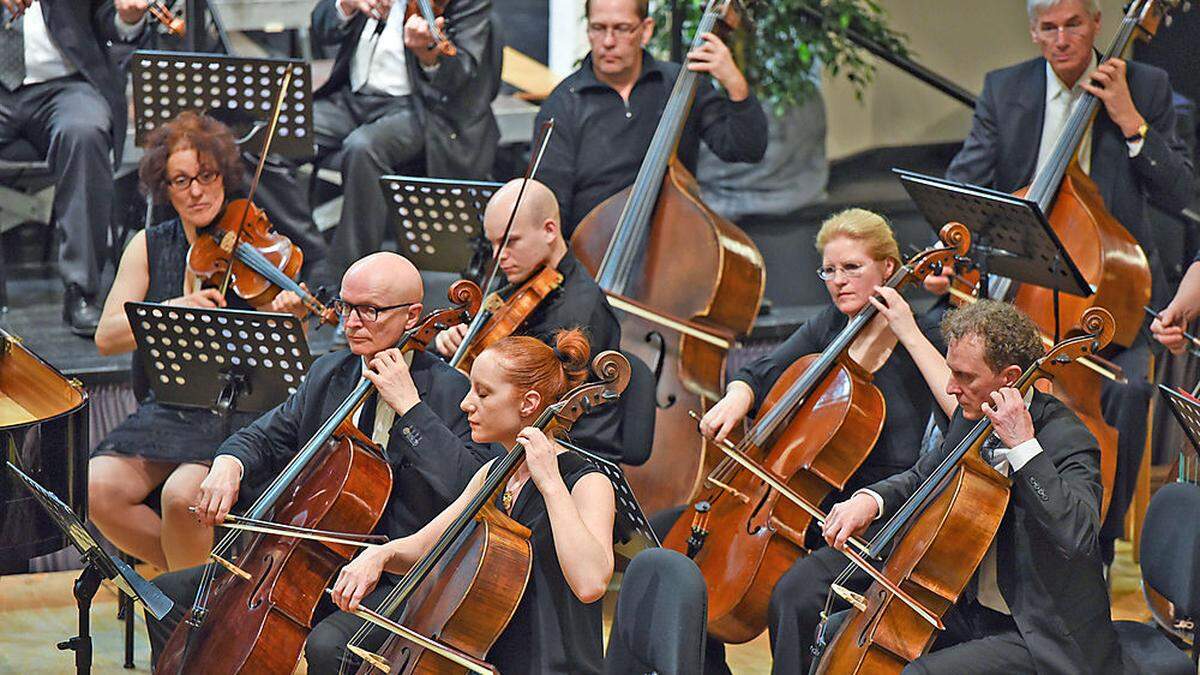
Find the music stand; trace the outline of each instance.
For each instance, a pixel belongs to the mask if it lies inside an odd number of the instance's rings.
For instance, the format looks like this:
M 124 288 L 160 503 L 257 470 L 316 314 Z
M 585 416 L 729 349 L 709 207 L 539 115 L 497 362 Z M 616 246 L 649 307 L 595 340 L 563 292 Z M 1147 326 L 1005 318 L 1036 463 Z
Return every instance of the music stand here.
M 1184 391 L 1159 384 L 1158 386 L 1160 391 L 1169 404 L 1170 409 L 1182 428 L 1191 444 L 1193 454 L 1200 457 L 1200 400 Z
M 961 222 L 971 231 L 971 252 L 980 270 L 980 289 L 987 289 L 989 272 L 1015 280 L 1083 297 L 1090 297 L 1094 291 L 1063 246 L 1036 202 L 998 191 L 900 169 L 893 170 L 910 196 L 936 232 L 948 222 Z
M 203 53 L 138 50 L 132 56 L 131 65 L 136 145 L 143 146 L 149 133 L 186 110 L 203 112 L 225 123 L 239 138 L 239 146 L 244 151 L 259 154 L 265 141 L 266 131 L 279 95 L 279 87 L 288 68 L 292 73 L 288 93 L 285 97 L 271 150 L 283 156 L 299 159 L 311 158 L 316 152 L 313 130 L 311 65 L 301 60 L 237 57 Z
M 223 417 L 227 426 L 234 412 L 262 412 L 275 407 L 298 388 L 312 360 L 299 319 L 291 315 L 226 309 L 183 307 L 140 302 L 127 302 L 125 308 L 142 360 L 143 372 L 159 402 L 182 407 L 208 409 Z
M 469 268 L 474 257 L 481 254 L 490 258 L 490 248 L 483 234 L 483 217 L 488 201 L 502 183 L 487 181 L 451 180 L 391 175 L 381 177 L 381 184 L 389 205 L 389 219 L 395 230 L 400 252 L 422 270 L 460 273 Z
M 173 602 L 155 586 L 122 561 L 111 556 L 93 539 L 77 516 L 52 492 L 44 488 L 10 461 L 6 461 L 8 468 L 32 493 L 54 522 L 64 533 L 80 553 L 84 566 L 80 575 L 74 583 L 73 590 L 78 610 L 78 635 L 57 644 L 58 649 L 75 651 L 76 673 L 90 673 L 92 661 L 92 642 L 90 634 L 90 612 L 91 604 L 103 579 L 111 580 L 121 592 L 142 605 L 156 618 L 163 619 L 173 606 Z
M 613 485 L 616 505 L 616 518 L 614 524 L 614 552 L 631 561 L 636 554 L 646 549 L 661 547 L 661 542 L 651 527 L 623 473 L 618 465 L 608 460 L 569 442 L 558 440 L 563 446 L 575 451 L 603 473 Z

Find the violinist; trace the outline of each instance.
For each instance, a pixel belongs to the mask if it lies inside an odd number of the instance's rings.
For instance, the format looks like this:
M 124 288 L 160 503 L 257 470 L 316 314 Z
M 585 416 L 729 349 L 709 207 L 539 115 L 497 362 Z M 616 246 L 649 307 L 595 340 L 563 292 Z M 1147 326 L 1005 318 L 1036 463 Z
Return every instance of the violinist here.
M 1106 207 L 1144 249 L 1152 274 L 1152 306 L 1158 307 L 1165 300 L 1166 283 L 1153 232 L 1145 214 L 1149 197 L 1167 211 L 1181 210 L 1191 202 L 1193 169 L 1184 144 L 1177 134 L 1168 74 L 1154 66 L 1115 58 L 1098 65 L 1095 41 L 1102 25 L 1098 0 L 1027 0 L 1031 36 L 1041 52 L 1041 57 L 989 73 L 975 111 L 972 129 L 947 171 L 947 178 L 1010 192 L 1029 184 L 1036 170 L 1047 164 L 1073 104 L 1086 91 L 1096 96 L 1103 104 L 1078 153 L 1080 167 L 1094 179 Z M 1120 535 L 1144 445 L 1147 411 L 1153 389 L 1147 382 L 1148 342 L 1142 334 L 1131 348 L 1108 357 L 1124 370 L 1128 385 L 1106 380 L 1100 393 L 1104 419 L 1119 431 L 1114 492 L 1102 535 L 1106 560 L 1111 561 L 1113 539 Z M 926 288 L 943 294 L 948 286 L 947 276 L 926 279 Z
M 1188 325 L 1200 309 L 1200 254 L 1197 259 L 1192 262 L 1180 283 L 1174 297 L 1152 322 L 1150 328 L 1155 339 L 1169 349 L 1173 353 L 1182 354 L 1187 348 L 1187 340 L 1184 335 Z
M 345 325 L 349 348 L 327 354 L 314 361 L 302 385 L 284 402 L 226 440 L 220 447 L 194 503 L 201 520 L 209 525 L 223 522 L 244 486 L 277 470 L 309 439 L 363 377 L 377 388 L 355 414 L 354 423 L 383 449 L 393 471 L 393 492 L 376 532 L 395 538 L 416 532 L 456 498 L 482 463 L 498 454 L 488 444 L 472 441 L 466 416 L 457 406 L 469 387 L 465 376 L 424 351 L 411 352 L 411 362 L 393 347 L 406 330 L 416 325 L 422 313 L 423 287 L 419 273 L 409 261 L 394 253 L 379 251 L 353 264 L 342 280 L 340 298 L 334 302 Z M 329 616 L 327 606 L 309 635 L 306 651 L 310 672 L 336 672 L 341 649 L 357 626 L 351 616 L 336 614 Z M 191 603 L 203 572 L 200 566 L 156 578 L 156 583 L 177 605 L 165 621 L 147 620 L 155 659 Z
M 472 365 L 470 390 L 462 402 L 474 441 L 498 443 L 508 448 L 522 443 L 527 456 L 496 501 L 505 512 L 532 531 L 533 567 L 526 590 L 513 617 L 485 659 L 503 673 L 600 673 L 603 666 L 602 599 L 613 571 L 612 529 L 615 515 L 615 495 L 610 481 L 583 457 L 563 447 L 531 425 L 544 408 L 586 379 L 590 348 L 580 331 L 560 331 L 553 347 L 527 336 L 511 336 L 486 349 Z M 494 464 L 490 462 L 479 469 L 460 497 L 427 525 L 413 534 L 366 550 L 341 570 L 332 594 L 340 609 L 352 611 L 362 604 L 372 608 L 389 573 L 404 573 L 431 547 L 479 489 Z
M 899 250 L 890 227 L 880 215 L 861 209 L 850 209 L 828 217 L 817 234 L 816 247 L 823 259 L 818 271 L 832 302 L 771 352 L 734 373 L 724 396 L 705 414 L 700 423 L 701 432 L 722 439 L 754 411 L 786 368 L 803 355 L 821 352 L 859 311 L 871 303 L 881 311 L 849 350 L 849 356 L 869 372 L 886 401 L 887 411 L 881 434 L 873 450 L 849 482 L 845 494 L 907 469 L 916 461 L 926 427 L 936 404 L 947 416 L 954 406 L 951 397 L 935 395 L 944 390 L 946 378 L 940 334 L 922 318 L 916 319 L 901 295 L 883 284 L 900 266 Z M 807 672 L 810 644 L 829 586 L 847 561 L 838 551 L 822 547 L 820 538 L 810 532 L 810 554 L 797 560 L 772 590 L 768 616 L 775 673 Z M 658 529 L 665 515 L 654 517 Z
M 89 463 L 89 511 L 93 522 L 115 546 L 163 570 L 193 566 L 203 561 L 212 545 L 212 528 L 200 525 L 188 511 L 218 447 L 228 433 L 221 419 L 207 410 L 183 409 L 158 403 L 143 378 L 140 354 L 135 354 L 131 371 L 135 392 L 142 398 L 138 408 L 97 446 Z M 148 140 L 139 169 L 142 186 L 156 202 L 169 202 L 178 215 L 135 234 L 124 252 L 94 338 L 100 354 L 111 355 L 133 351 L 136 343 L 124 307 L 126 302 L 148 301 L 180 306 L 252 309 L 233 293 L 223 296 L 214 288 L 202 288 L 187 266 L 188 251 L 201 230 L 221 214 L 228 193 L 242 188 L 243 175 L 232 133 L 222 124 L 207 116 L 186 112 L 154 131 Z M 306 311 L 295 294 L 285 291 L 275 297 L 270 310 L 303 316 Z M 143 501 L 161 485 L 161 516 Z M 252 415 L 234 412 L 231 420 L 233 431 L 253 420 Z
M 591 49 L 579 69 L 558 84 L 540 108 L 534 129 L 552 117 L 556 127 L 538 176 L 555 192 L 563 212 L 563 232 L 568 239 L 582 219 L 601 202 L 633 183 L 648 148 L 681 66 L 656 60 L 646 49 L 655 28 L 647 0 L 586 0 L 587 36 Z M 711 33 L 704 36 L 704 45 L 688 54 L 686 67 L 693 72 L 709 73 L 725 90 L 724 96 L 708 83 L 700 86 L 684 129 L 678 152 L 683 165 L 694 174 L 701 138 L 718 157 L 729 162 L 759 162 L 767 147 L 767 118 L 723 40 Z
M 1003 521 L 971 584 L 944 619 L 946 629 L 935 641 L 932 652 L 911 662 L 904 673 L 1107 673 L 1122 672 L 1122 656 L 1111 621 L 1110 601 L 1098 546 L 1101 488 L 1098 443 L 1076 415 L 1054 397 L 1034 390 L 1028 403 L 1012 385 L 1044 351 L 1038 327 L 1010 303 L 986 300 L 947 313 L 941 328 L 949 345 L 946 361 L 951 376 L 945 390 L 959 402 L 940 448 L 924 454 L 911 469 L 865 488 L 831 509 L 823 533 L 830 547 L 841 548 L 850 536 L 893 514 L 984 415 L 995 425 L 993 435 L 984 445 L 985 460 L 1012 479 L 1011 494 Z
M 525 185 L 519 208 L 513 219 L 507 245 L 501 253 L 498 264 L 511 288 L 507 295 L 545 268 L 555 269 L 562 274 L 562 281 L 517 328 L 515 334 L 532 336 L 550 344 L 559 330 L 582 327 L 591 345 L 598 351 L 620 349 L 620 326 L 602 291 L 571 252 L 562 234 L 560 213 L 553 193 L 542 183 L 530 179 Z M 614 406 L 580 420 L 571 435 L 593 451 L 619 454 L 616 433 L 618 408 Z M 492 194 L 485 211 L 484 230 L 494 252 L 499 249 L 523 179 L 514 179 Z M 454 355 L 468 329 L 461 324 L 439 334 L 436 340 L 438 352 L 449 358 Z
M 330 77 L 314 94 L 314 130 L 319 156 L 340 151 L 344 196 L 342 210 L 327 261 L 330 278 L 337 279 L 353 261 L 381 248 L 387 220 L 387 203 L 379 182 L 380 176 L 413 164 L 423 166 L 426 176 L 481 179 L 490 176 L 500 133 L 490 106 L 499 89 L 502 45 L 491 20 L 492 0 L 449 0 L 435 3 L 445 8 L 432 27 L 420 12 L 405 14 L 410 3 L 391 0 L 319 0 L 313 8 L 311 22 L 314 42 L 338 49 Z M 263 188 L 278 202 L 306 203 L 305 195 L 294 177 L 269 172 Z M 444 34 L 456 48 L 453 56 L 443 53 L 434 42 L 433 28 Z

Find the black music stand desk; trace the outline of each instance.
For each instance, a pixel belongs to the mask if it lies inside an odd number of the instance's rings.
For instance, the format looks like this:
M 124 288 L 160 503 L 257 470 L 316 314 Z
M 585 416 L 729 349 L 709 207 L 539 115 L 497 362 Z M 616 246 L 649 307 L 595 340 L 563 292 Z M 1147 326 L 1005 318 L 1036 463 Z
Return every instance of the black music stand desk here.
M 1167 401 L 1170 409 L 1184 431 L 1192 447 L 1192 452 L 1194 456 L 1200 457 L 1200 400 L 1185 392 L 1159 383 L 1159 391 Z
M 395 231 L 399 252 L 424 271 L 461 273 L 472 267 L 475 257 L 490 258 L 490 249 L 483 231 L 483 218 L 487 203 L 502 183 L 485 181 L 451 180 L 392 175 L 381 177 L 381 186 L 388 203 L 390 221 Z
M 26 486 L 56 524 L 65 534 L 79 552 L 84 565 L 83 571 L 74 584 L 73 592 L 78 608 L 78 635 L 57 644 L 59 650 L 74 650 L 77 673 L 90 673 L 92 661 L 92 643 L 90 633 L 90 607 L 102 581 L 111 580 L 121 592 L 142 605 L 156 618 L 163 619 L 172 607 L 174 603 L 155 586 L 122 561 L 109 555 L 91 536 L 78 518 L 55 494 L 41 486 L 10 461 L 6 461 L 8 469 Z
M 960 222 L 972 233 L 971 254 L 980 268 L 980 288 L 987 290 L 988 275 L 992 273 L 1015 280 L 1082 297 L 1092 296 L 1094 290 L 1067 253 L 1037 203 L 998 191 L 900 169 L 893 169 L 911 198 L 936 232 L 948 222 Z

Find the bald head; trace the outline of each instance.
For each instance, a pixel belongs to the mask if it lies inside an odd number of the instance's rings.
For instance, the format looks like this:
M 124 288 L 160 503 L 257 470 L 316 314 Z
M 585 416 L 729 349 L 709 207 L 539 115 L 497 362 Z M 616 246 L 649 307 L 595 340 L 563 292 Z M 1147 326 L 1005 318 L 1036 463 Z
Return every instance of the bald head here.
M 364 257 L 352 264 L 343 277 L 342 284 L 342 298 L 349 300 L 347 294 L 351 295 L 357 303 L 369 302 L 382 306 L 404 303 L 420 303 L 423 298 L 423 282 L 417 269 L 409 260 L 398 254 L 391 252 L 377 252 Z
M 562 235 L 558 203 L 554 193 L 545 185 L 533 180 L 516 179 L 507 183 L 494 193 L 486 208 L 484 222 L 485 235 L 491 244 L 494 254 L 500 245 L 514 205 L 524 183 L 525 187 L 511 231 L 508 245 L 500 258 L 500 266 L 510 284 L 522 282 L 544 265 L 555 269 L 568 250 Z
M 547 186 L 535 180 L 529 180 L 521 197 L 520 208 L 513 225 L 513 230 L 530 228 L 540 226 L 547 221 L 553 221 L 556 225 L 560 223 L 559 207 L 555 195 Z M 497 239 L 502 236 L 524 180 L 519 178 L 509 181 L 496 191 L 489 201 L 485 211 L 485 229 L 490 240 Z

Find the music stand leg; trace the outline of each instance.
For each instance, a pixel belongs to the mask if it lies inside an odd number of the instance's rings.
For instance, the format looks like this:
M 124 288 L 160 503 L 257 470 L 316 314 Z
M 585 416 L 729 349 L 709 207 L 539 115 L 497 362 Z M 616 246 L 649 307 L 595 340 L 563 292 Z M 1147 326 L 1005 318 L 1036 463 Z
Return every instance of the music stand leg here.
M 92 642 L 90 632 L 90 612 L 92 601 L 104 577 L 89 560 L 85 560 L 83 571 L 74 583 L 73 592 L 78 610 L 78 635 L 57 644 L 59 650 L 73 650 L 75 654 L 76 672 L 85 675 L 91 673 L 92 657 Z

